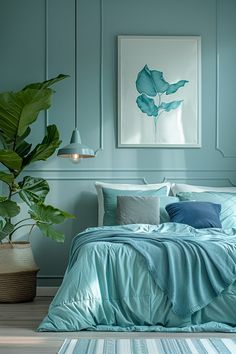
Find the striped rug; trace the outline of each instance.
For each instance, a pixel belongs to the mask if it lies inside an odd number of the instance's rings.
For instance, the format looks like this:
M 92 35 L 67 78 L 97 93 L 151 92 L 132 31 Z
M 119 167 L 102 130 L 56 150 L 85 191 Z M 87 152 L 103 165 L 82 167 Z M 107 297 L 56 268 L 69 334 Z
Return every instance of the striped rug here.
M 58 353 L 59 354 L 236 354 L 236 338 L 206 338 L 202 339 L 198 338 L 181 338 L 177 339 L 171 338 L 158 338 L 154 339 L 66 339 Z

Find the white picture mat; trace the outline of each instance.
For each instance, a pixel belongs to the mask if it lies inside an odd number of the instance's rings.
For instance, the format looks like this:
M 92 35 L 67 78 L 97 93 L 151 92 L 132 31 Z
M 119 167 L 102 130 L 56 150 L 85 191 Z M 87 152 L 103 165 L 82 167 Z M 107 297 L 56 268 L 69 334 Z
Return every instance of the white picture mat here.
M 200 93 L 201 83 L 201 38 L 198 36 L 178 36 L 174 37 L 166 36 L 118 36 L 118 146 L 121 147 L 189 147 L 201 147 L 201 97 Z M 164 112 L 158 119 L 156 136 L 154 129 L 154 119 L 148 116 L 140 110 L 136 103 L 136 99 L 140 95 L 136 88 L 135 82 L 138 74 L 147 63 L 150 70 L 157 70 L 163 72 L 165 80 L 170 83 L 174 83 L 180 80 L 188 80 L 189 82 L 172 95 L 164 95 L 163 99 L 166 103 L 175 100 L 183 100 L 180 106 L 176 109 L 169 112 Z

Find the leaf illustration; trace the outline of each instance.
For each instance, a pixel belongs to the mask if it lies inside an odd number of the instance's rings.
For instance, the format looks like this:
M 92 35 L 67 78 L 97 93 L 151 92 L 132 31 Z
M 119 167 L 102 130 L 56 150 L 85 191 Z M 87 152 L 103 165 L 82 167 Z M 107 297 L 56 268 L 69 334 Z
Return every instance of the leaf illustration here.
M 160 106 L 158 108 L 159 110 L 162 109 L 166 111 L 166 112 L 170 112 L 168 111 L 178 108 L 183 101 L 184 100 L 178 100 L 180 101 L 176 101 L 168 102 L 169 103 L 162 102 Z
M 173 84 L 170 84 L 167 90 L 166 91 L 166 95 L 172 94 L 176 92 L 179 88 L 184 86 L 184 85 L 190 81 L 187 80 L 181 80 Z
M 168 82 L 165 81 L 163 76 L 163 72 L 155 70 L 149 70 L 148 66 L 146 64 L 143 69 L 139 72 L 137 77 L 136 84 L 137 91 L 141 94 L 143 93 L 149 96 L 153 97 L 157 95 L 157 93 L 163 93 L 167 90 L 169 86 Z
M 150 71 L 155 84 L 157 93 L 163 93 L 168 89 L 169 85 L 169 83 L 165 81 L 164 77 L 163 76 L 163 72 L 155 70 L 152 70 Z
M 138 106 L 142 112 L 147 114 L 148 116 L 152 116 L 157 117 L 158 115 L 158 109 L 156 105 L 155 104 L 153 99 L 148 97 L 144 94 L 141 95 L 136 98 L 136 102 Z

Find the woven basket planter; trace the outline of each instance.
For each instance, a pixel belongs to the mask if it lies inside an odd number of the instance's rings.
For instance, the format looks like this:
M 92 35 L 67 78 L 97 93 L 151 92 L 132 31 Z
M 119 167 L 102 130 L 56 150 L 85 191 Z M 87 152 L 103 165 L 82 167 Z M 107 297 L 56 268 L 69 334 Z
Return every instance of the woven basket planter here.
M 0 303 L 14 303 L 31 301 L 35 298 L 36 294 L 36 276 L 39 269 L 35 263 L 30 243 L 26 242 L 16 242 L 11 244 L 8 243 L 0 244 Z

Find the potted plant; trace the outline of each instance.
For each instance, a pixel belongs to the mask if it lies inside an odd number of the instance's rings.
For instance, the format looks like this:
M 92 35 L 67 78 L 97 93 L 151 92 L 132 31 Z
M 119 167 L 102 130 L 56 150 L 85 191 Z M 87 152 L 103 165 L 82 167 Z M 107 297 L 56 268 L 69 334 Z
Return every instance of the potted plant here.
M 0 140 L 2 144 L 0 148 L 0 184 L 5 185 L 6 195 L 0 195 L 0 302 L 14 302 L 31 301 L 36 295 L 36 276 L 38 268 L 34 260 L 29 242 L 15 242 L 14 238 L 16 231 L 24 227 L 30 227 L 30 233 L 36 226 L 42 234 L 56 241 L 63 242 L 65 236 L 53 226 L 73 217 L 70 214 L 45 203 L 45 199 L 49 191 L 49 185 L 45 179 L 23 175 L 24 169 L 36 161 L 47 160 L 55 151 L 61 143 L 56 125 L 48 125 L 42 142 L 33 147 L 27 140 L 31 132 L 31 124 L 35 122 L 40 112 L 48 109 L 51 105 L 51 99 L 54 92 L 51 86 L 66 77 L 66 75 L 60 75 L 55 78 L 42 82 L 28 85 L 18 92 L 8 92 L 0 93 Z M 28 216 L 24 217 L 20 215 L 22 202 L 27 206 Z M 17 215 L 19 221 L 15 221 Z

